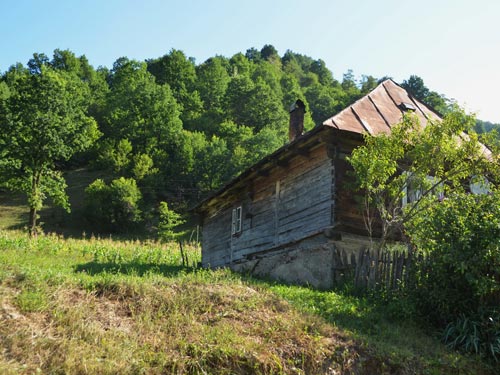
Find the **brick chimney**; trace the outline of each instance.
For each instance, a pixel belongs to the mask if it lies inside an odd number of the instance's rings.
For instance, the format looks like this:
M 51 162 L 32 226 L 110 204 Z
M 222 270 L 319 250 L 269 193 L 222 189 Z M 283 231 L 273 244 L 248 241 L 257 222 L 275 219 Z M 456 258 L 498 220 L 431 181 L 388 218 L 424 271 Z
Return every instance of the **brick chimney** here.
M 304 102 L 299 99 L 290 107 L 289 137 L 289 141 L 292 142 L 302 134 L 304 129 L 304 115 L 306 111 Z

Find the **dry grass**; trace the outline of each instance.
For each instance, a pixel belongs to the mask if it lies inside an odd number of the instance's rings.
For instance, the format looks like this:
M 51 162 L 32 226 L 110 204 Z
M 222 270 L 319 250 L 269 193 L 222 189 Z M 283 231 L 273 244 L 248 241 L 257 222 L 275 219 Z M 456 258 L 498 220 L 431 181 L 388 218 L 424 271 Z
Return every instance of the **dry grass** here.
M 153 374 L 218 373 L 222 374 L 247 373 L 337 373 L 354 365 L 358 349 L 352 341 L 317 318 L 300 314 L 289 305 L 268 292 L 254 289 L 246 285 L 212 284 L 208 289 L 204 283 L 180 282 L 155 282 L 143 286 L 116 284 L 90 291 L 68 286 L 50 291 L 48 306 L 41 311 L 23 312 L 15 303 L 19 289 L 8 286 L 1 286 L 2 304 L 1 308 L 2 324 L 0 330 L 3 353 L 0 363 L 0 369 L 17 373 L 43 373 L 102 374 L 134 374 L 143 371 Z

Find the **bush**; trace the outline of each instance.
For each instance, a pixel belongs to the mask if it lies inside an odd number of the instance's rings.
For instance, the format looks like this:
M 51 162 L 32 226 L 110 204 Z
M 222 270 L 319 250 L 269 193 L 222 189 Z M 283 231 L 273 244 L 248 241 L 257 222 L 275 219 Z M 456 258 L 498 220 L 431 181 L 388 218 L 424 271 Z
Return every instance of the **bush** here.
M 415 283 L 414 294 L 418 311 L 429 318 L 432 322 L 442 327 L 446 326 L 445 339 L 455 347 L 487 354 L 492 351 L 486 348 L 500 336 L 499 323 L 491 324 L 487 322 L 497 322 L 500 318 L 498 307 L 500 303 L 500 193 L 495 193 L 481 195 L 458 194 L 448 197 L 428 210 L 409 225 L 408 232 L 420 255 L 415 262 Z
M 117 232 L 121 232 L 135 228 L 141 220 L 141 213 L 139 206 L 142 196 L 140 191 L 134 179 L 121 178 L 113 180 L 108 186 L 104 181 L 99 179 L 90 184 L 85 191 L 85 215 L 94 227 Z
M 131 157 L 133 148 L 131 142 L 127 139 L 123 139 L 117 142 L 109 140 L 104 141 L 99 148 L 97 160 L 95 162 L 95 167 L 108 169 L 116 173 L 124 172 L 130 164 Z

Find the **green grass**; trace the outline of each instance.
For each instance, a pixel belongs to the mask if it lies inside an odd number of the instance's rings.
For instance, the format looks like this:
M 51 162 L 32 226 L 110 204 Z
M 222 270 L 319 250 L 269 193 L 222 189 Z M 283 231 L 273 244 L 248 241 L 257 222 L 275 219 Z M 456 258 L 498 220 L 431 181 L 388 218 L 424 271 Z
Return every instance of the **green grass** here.
M 86 224 L 82 214 L 85 188 L 97 178 L 106 178 L 106 174 L 101 171 L 94 171 L 81 168 L 63 173 L 68 186 L 66 190 L 68 195 L 71 208 L 71 212 L 67 213 L 63 208 L 53 206 L 49 200 L 46 201 L 44 206 L 39 213 L 39 221 L 46 232 L 63 234 L 66 236 L 77 237 L 81 237 Z M 0 229 L 22 229 L 28 225 L 28 214 L 29 210 L 26 198 L 23 194 L 7 191 L 0 191 Z
M 28 224 L 28 208 L 26 200 L 22 195 L 0 190 L 0 229 L 21 229 Z
M 355 374 L 493 374 L 494 370 L 475 357 L 466 357 L 447 350 L 442 344 L 396 314 L 393 307 L 380 305 L 367 298 L 257 280 L 225 270 L 210 271 L 191 267 L 199 261 L 199 248 L 186 247 L 190 266 L 182 266 L 180 252 L 176 246 L 147 242 L 92 239 L 83 240 L 67 239 L 52 235 L 31 239 L 18 232 L 0 231 L 0 373 L 123 374 L 307 374 L 338 373 Z

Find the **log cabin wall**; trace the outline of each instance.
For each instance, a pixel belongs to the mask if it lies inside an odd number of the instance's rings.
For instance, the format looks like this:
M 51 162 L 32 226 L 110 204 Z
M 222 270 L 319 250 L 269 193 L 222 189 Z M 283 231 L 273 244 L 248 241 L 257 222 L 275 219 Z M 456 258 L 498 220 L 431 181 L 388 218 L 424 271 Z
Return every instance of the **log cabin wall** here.
M 257 253 L 282 248 L 291 243 L 320 234 L 324 228 L 332 226 L 333 198 L 333 180 L 334 176 L 333 163 L 328 154 L 326 144 L 316 141 L 310 147 L 304 148 L 299 152 L 291 152 L 288 158 L 276 162 L 269 170 L 244 181 L 227 196 L 217 198 L 204 215 L 202 249 L 203 266 L 217 267 L 242 261 Z M 242 232 L 231 235 L 232 211 L 240 205 L 242 209 Z
M 333 214 L 334 218 L 333 222 L 335 227 L 339 230 L 361 235 L 367 235 L 367 231 L 364 223 L 362 207 L 362 196 L 360 192 L 355 191 L 353 186 L 355 179 L 352 173 L 353 169 L 347 159 L 354 149 L 362 144 L 362 140 L 358 137 L 350 137 L 340 133 L 333 137 L 334 141 L 330 142 L 330 148 L 335 149 L 333 158 L 335 186 L 334 185 L 335 204 Z

